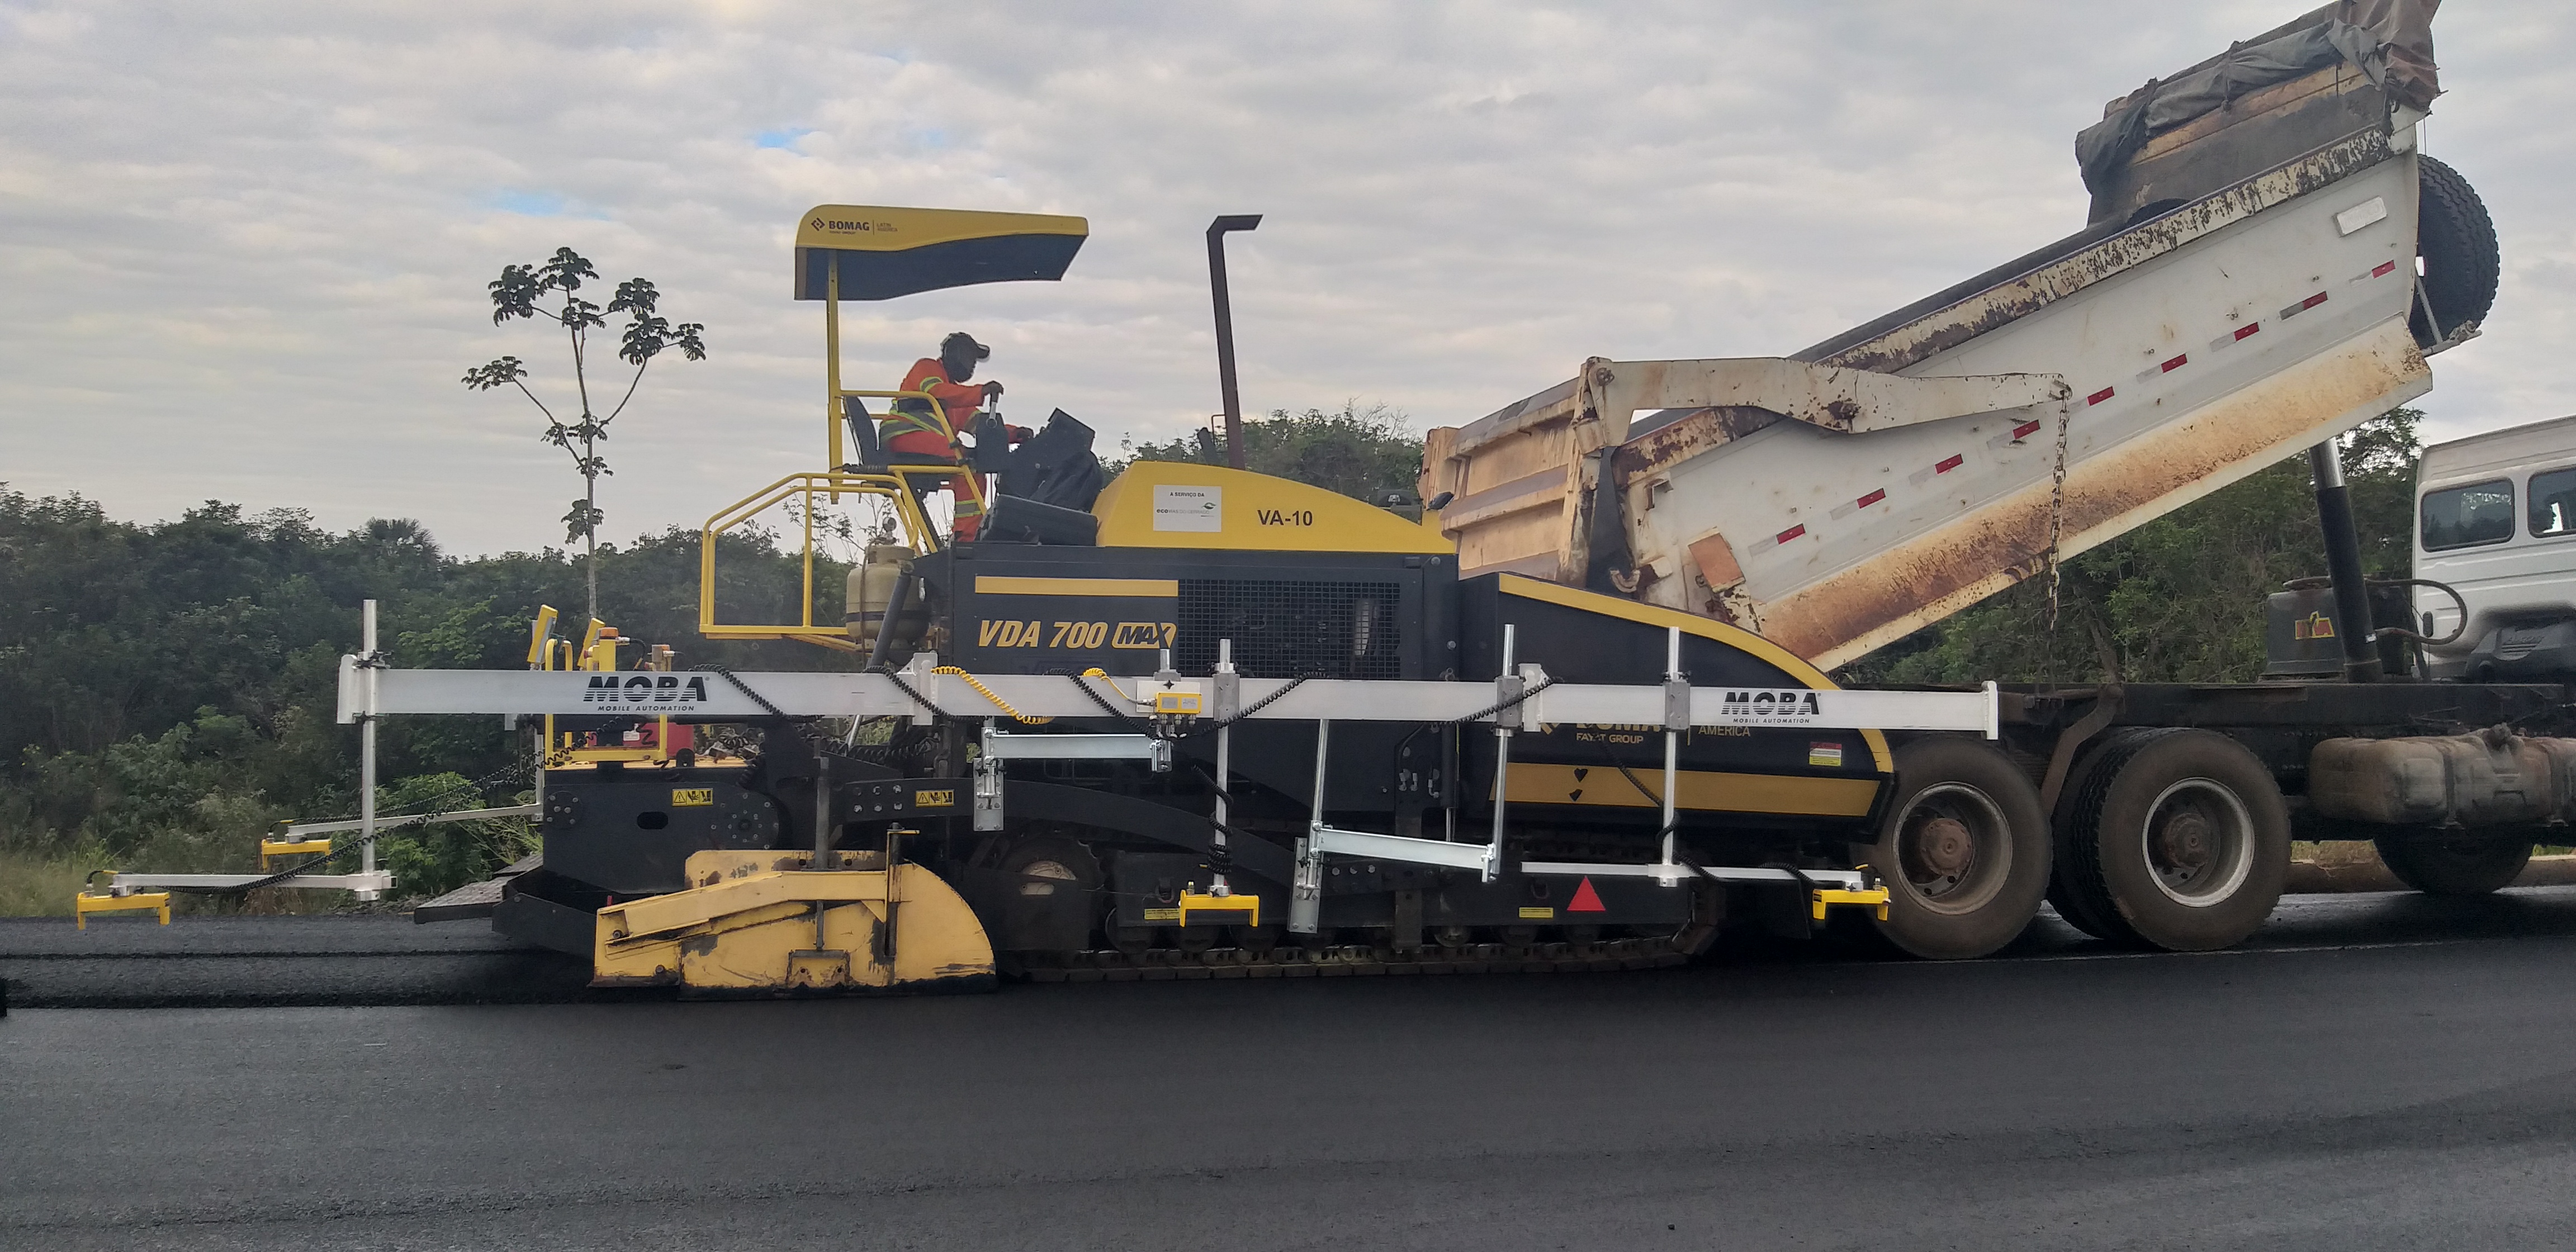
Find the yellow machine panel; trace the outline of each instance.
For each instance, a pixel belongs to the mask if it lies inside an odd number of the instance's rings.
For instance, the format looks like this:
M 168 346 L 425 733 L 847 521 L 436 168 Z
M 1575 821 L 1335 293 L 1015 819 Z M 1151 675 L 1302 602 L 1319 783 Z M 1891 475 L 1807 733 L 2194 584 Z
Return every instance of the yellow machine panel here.
M 1100 521 L 1099 544 L 1104 547 L 1320 552 L 1455 553 L 1454 543 L 1430 528 L 1391 512 L 1324 489 L 1272 476 L 1188 462 L 1136 461 L 1103 491 L 1091 510 Z

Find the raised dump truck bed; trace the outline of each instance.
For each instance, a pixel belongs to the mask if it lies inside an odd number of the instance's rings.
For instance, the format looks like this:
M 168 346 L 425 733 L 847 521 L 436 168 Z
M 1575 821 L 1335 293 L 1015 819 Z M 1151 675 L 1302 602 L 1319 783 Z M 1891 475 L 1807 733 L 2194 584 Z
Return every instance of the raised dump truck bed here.
M 1832 668 L 2429 390 L 2427 355 L 2470 336 L 2492 293 L 2492 230 L 2457 176 L 2417 153 L 2410 90 L 2382 66 L 2376 78 L 2335 50 L 2361 33 L 2321 11 L 2256 43 L 2323 46 L 2335 61 L 2276 69 L 2281 81 L 2101 158 L 2096 208 L 2126 213 L 1788 358 L 1585 362 L 1575 378 L 1427 441 L 1424 494 L 1451 493 L 1441 517 L 1467 572 L 1506 571 L 1607 592 L 1744 626 Z M 2429 257 L 2485 248 L 2486 286 L 2417 278 L 2418 240 Z M 2185 198 L 2170 196 L 2323 130 L 2324 141 Z M 2114 101 L 2112 125 L 2161 101 Z

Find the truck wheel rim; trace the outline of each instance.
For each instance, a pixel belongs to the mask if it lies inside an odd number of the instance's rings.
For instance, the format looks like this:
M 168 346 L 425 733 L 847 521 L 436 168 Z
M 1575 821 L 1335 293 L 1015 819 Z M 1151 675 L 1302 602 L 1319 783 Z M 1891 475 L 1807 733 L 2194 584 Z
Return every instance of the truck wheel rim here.
M 2213 907 L 2234 897 L 2250 876 L 2253 860 L 2252 820 L 2243 802 L 2233 790 L 2209 778 L 2189 778 L 2171 784 L 2157 796 L 2141 832 L 2140 850 L 2151 880 L 2166 897 L 2187 907 Z
M 1998 803 L 1984 791 L 1964 783 L 1942 783 L 1927 787 L 1913 797 L 1897 825 L 1897 878 L 1920 905 L 1939 914 L 1971 913 L 1991 901 L 2010 873 L 2011 853 L 2008 824 Z

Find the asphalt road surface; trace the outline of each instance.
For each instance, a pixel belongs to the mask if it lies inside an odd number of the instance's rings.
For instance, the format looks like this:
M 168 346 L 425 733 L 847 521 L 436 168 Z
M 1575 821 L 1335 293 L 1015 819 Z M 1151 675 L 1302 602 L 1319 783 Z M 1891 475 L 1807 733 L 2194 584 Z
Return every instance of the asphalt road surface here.
M 17 990 L 0 1030 L 0 1248 L 1342 1248 L 2546 1248 L 2576 1244 L 2576 888 L 2540 888 L 2458 903 L 2402 895 L 2294 898 L 2248 950 L 2209 956 L 2120 955 L 2050 924 L 2002 960 L 1928 965 L 1833 951 L 1765 952 L 1691 969 L 1626 974 L 1018 986 L 992 996 L 783 1003 L 456 1003 L 573 998 L 545 957 L 503 949 L 474 929 L 363 919 L 188 921 L 182 958 L 158 927 L 73 935 L 61 922 L 0 924 L 0 972 Z M 283 1004 L 317 988 L 373 1007 L 77 1009 L 32 1004 Z

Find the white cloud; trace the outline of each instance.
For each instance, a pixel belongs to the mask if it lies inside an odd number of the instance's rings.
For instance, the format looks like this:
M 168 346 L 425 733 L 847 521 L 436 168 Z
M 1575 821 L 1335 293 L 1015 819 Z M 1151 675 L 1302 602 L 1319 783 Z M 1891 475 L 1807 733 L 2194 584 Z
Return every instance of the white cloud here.
M 1216 407 L 1201 231 L 1217 212 L 1265 212 L 1265 225 L 1230 242 L 1246 405 L 1259 409 L 1383 400 L 1427 425 L 1464 421 L 1565 376 L 1583 357 L 1789 352 L 2068 232 L 2084 217 L 2070 141 L 2109 98 L 2293 15 L 2299 4 L 2180 2 L 2155 9 L 2067 4 L 1201 4 L 440 6 L 0 4 L 0 479 L 35 492 L 83 491 L 125 516 L 167 516 L 205 497 L 309 508 L 335 527 L 376 515 L 417 516 L 459 551 L 545 544 L 576 484 L 522 405 L 457 384 L 464 368 L 507 351 L 554 375 L 558 353 L 526 323 L 492 329 L 481 286 L 504 264 L 574 245 L 615 278 L 653 277 L 675 316 L 708 324 L 712 360 L 659 365 L 611 443 L 610 534 L 689 522 L 820 455 L 820 313 L 788 300 L 791 224 L 814 202 L 894 203 L 1083 213 L 1094 233 L 1065 283 L 974 288 L 855 308 L 846 323 L 853 380 L 891 376 L 955 327 L 987 339 L 1018 415 L 1060 405 L 1115 437 L 1172 434 Z M 2574 410 L 2560 365 L 2576 292 L 2576 228 L 2563 212 L 2576 81 L 2560 62 L 2576 23 L 2563 6 L 2529 0 L 2458 9 L 2437 24 L 2446 85 L 2428 140 L 2484 192 L 2506 240 L 2506 284 L 2486 337 L 2438 360 L 2434 433 L 2445 436 Z

